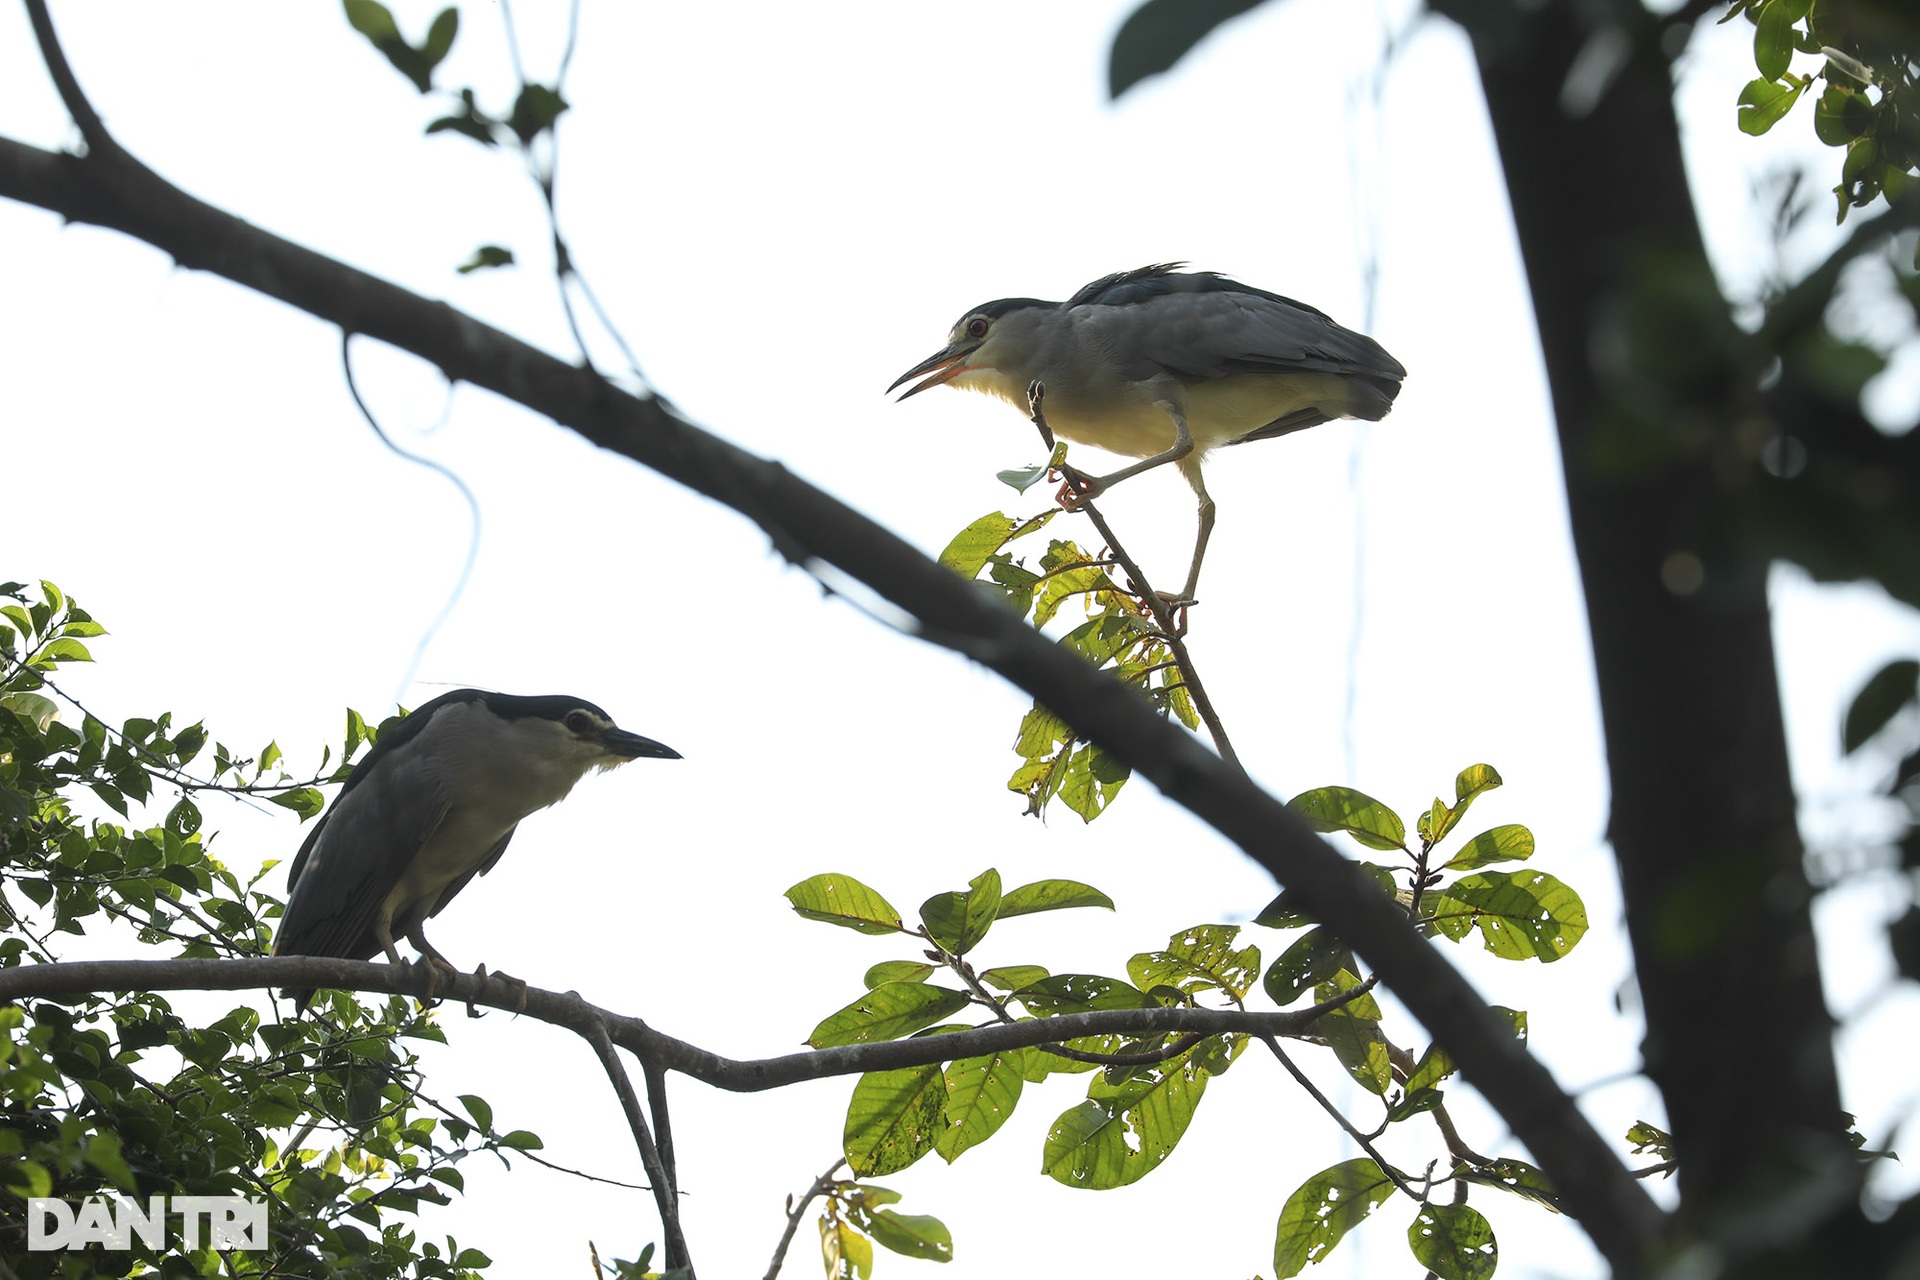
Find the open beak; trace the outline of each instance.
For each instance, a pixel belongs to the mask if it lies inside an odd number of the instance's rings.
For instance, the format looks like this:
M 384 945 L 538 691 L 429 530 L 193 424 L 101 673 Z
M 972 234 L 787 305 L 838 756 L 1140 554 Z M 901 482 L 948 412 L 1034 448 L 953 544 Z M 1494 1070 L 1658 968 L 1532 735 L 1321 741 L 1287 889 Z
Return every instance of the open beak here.
M 682 758 L 680 753 L 665 745 L 640 735 L 616 728 L 609 728 L 600 736 L 601 743 L 608 753 L 622 760 L 630 760 L 638 758 L 658 758 L 675 759 Z
M 906 382 L 924 374 L 929 375 L 901 395 L 901 401 L 927 389 L 947 382 L 968 369 L 964 359 L 972 349 L 958 350 L 950 345 L 907 371 L 886 389 L 891 392 Z

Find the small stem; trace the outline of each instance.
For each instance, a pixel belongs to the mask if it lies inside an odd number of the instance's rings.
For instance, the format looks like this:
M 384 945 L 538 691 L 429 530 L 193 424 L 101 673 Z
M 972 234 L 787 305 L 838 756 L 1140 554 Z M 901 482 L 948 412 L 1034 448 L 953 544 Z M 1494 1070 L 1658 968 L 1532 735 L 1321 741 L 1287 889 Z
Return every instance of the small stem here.
M 1369 1137 L 1358 1130 L 1297 1066 L 1273 1037 L 1262 1035 L 1257 1038 L 1268 1047 L 1298 1084 L 1325 1110 L 1377 1165 L 1399 1191 L 1418 1202 L 1421 1198 L 1379 1152 Z
M 765 1280 L 775 1280 L 783 1264 L 785 1254 L 795 1234 L 800 1220 L 809 1204 L 828 1190 L 833 1184 L 836 1174 L 846 1162 L 843 1156 L 817 1178 L 810 1189 L 798 1202 L 791 1205 L 787 1217 L 787 1224 L 773 1254 Z
M 1153 590 L 1143 571 L 1126 551 L 1103 516 L 1090 500 L 1073 508 L 1088 516 L 1150 613 L 1185 677 L 1185 686 L 1222 759 L 1244 772 L 1221 719 L 1207 694 L 1184 643 L 1184 627 L 1177 623 L 1164 598 Z M 1030 418 L 1051 451 L 1055 437 L 1044 416 L 1045 383 L 1035 380 L 1028 389 Z
M 678 1219 L 676 1195 L 673 1182 L 650 1132 L 629 1076 L 620 1060 L 604 1020 L 595 1018 L 584 1030 L 585 1036 L 593 1046 L 616 1092 L 648 1175 L 661 1219 L 665 1241 L 666 1267 L 692 1269 L 687 1247 Z

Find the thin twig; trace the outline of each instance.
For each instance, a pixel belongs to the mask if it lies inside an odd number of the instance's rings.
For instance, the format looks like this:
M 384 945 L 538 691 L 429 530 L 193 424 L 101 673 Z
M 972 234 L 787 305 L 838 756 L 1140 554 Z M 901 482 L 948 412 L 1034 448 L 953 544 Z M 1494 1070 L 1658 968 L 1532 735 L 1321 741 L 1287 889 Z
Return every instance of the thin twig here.
M 583 1031 L 596 1051 L 619 1099 L 650 1180 L 665 1239 L 666 1269 L 685 1268 L 691 1273 L 691 1263 L 678 1218 L 678 1207 L 672 1179 L 665 1167 L 642 1112 L 630 1078 L 621 1062 L 605 1021 L 595 1018 Z
M 1296 1082 L 1318 1103 L 1363 1150 L 1402 1193 L 1417 1201 L 1421 1198 L 1406 1182 L 1404 1178 L 1379 1152 L 1369 1137 L 1358 1129 L 1297 1066 L 1272 1037 L 1262 1035 L 1257 1037 L 1273 1053 Z
M 793 1239 L 800 1221 L 808 1205 L 815 1199 L 826 1193 L 834 1184 L 835 1176 L 846 1161 L 843 1156 L 818 1177 L 808 1191 L 798 1202 L 790 1204 L 785 1229 L 775 1249 L 764 1280 L 775 1280 L 783 1264 L 785 1254 Z
M 103 159 L 124 154 L 80 86 L 54 31 L 45 0 L 27 0 L 27 10 L 40 52 L 61 100 L 87 144 L 89 155 Z
M 1084 501 L 1072 508 L 1087 515 L 1147 608 L 1184 675 L 1188 692 L 1222 759 L 1244 772 L 1221 719 L 1206 692 L 1184 642 L 1182 632 L 1164 598 L 1154 591 L 1140 566 L 1127 552 L 1104 517 L 1091 501 Z M 1037 380 L 1029 386 L 1028 395 L 1031 420 L 1051 450 L 1054 435 L 1044 416 L 1045 383 Z

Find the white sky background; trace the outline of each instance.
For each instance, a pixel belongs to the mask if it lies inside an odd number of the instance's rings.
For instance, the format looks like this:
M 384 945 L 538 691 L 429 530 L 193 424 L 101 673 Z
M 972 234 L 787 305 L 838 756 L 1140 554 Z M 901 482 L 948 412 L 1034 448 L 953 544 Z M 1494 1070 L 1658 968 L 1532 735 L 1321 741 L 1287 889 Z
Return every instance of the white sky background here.
M 1384 38 L 1376 7 L 1301 0 L 1262 8 L 1115 107 L 1103 91 L 1109 40 L 1133 0 L 1037 4 L 588 5 L 561 135 L 564 231 L 652 380 L 697 422 L 790 467 L 933 553 L 978 514 L 1041 509 L 992 477 L 1041 453 L 1031 429 L 1003 405 L 943 391 L 897 407 L 881 392 L 975 302 L 1012 294 L 1061 297 L 1101 273 L 1172 258 L 1227 272 L 1363 324 L 1362 254 L 1380 255 L 1375 334 L 1411 371 L 1393 415 L 1216 456 L 1208 480 L 1222 512 L 1191 644 L 1243 757 L 1280 794 L 1343 781 L 1412 815 L 1476 760 L 1507 778 L 1472 817 L 1533 827 L 1540 866 L 1581 890 L 1596 929 L 1553 970 L 1453 952 L 1491 1000 L 1532 1011 L 1532 1044 L 1611 1136 L 1660 1110 L 1636 1068 L 1637 1019 L 1614 1012 L 1629 967 L 1609 855 L 1596 705 L 1543 379 L 1502 189 L 1465 43 L 1440 21 L 1413 28 L 1375 104 L 1368 89 Z M 386 429 L 463 476 L 485 513 L 475 577 L 402 686 L 467 552 L 466 509 L 445 480 L 388 453 L 352 410 L 329 328 L 121 237 L 0 203 L 0 366 L 7 479 L 0 576 L 58 581 L 113 632 L 61 685 L 110 721 L 167 709 L 249 753 L 272 737 L 309 769 L 353 705 L 373 717 L 458 685 L 584 695 L 687 757 L 588 780 L 435 924 L 445 953 L 586 996 L 734 1057 L 786 1053 L 904 945 L 798 920 L 780 894 L 819 870 L 858 875 L 904 910 L 995 865 L 1010 885 L 1052 875 L 1094 882 L 1121 907 L 999 926 L 979 958 L 1112 973 L 1188 924 L 1249 917 L 1274 891 L 1263 871 L 1139 782 L 1092 828 L 1062 809 L 1043 827 L 1003 788 L 1024 697 L 955 656 L 891 633 L 784 564 L 747 521 L 484 393 L 444 390 L 434 370 L 362 341 L 355 365 Z M 568 354 L 536 194 L 510 157 L 419 130 L 438 113 L 345 25 L 337 6 L 66 4 L 55 15 L 80 79 L 121 141 L 173 182 L 255 223 Z M 1355 1152 L 1273 1064 L 1251 1052 L 1210 1094 L 1168 1165 L 1128 1190 L 1088 1195 L 1038 1173 L 1045 1128 L 1083 1095 L 1083 1076 L 1029 1089 L 1007 1130 L 948 1170 L 936 1157 L 882 1181 L 954 1229 L 957 1259 L 944 1270 L 883 1254 L 880 1275 L 1076 1274 L 1090 1267 L 1270 1275 L 1274 1217 L 1301 1179 Z M 760 1275 L 794 1194 L 835 1158 L 850 1080 L 737 1097 L 678 1080 L 674 1098 L 688 1232 L 703 1275 Z M 444 1012 L 452 1047 L 428 1055 L 428 1091 L 484 1094 L 503 1128 L 534 1128 L 555 1160 L 638 1181 L 620 1111 L 585 1045 L 536 1022 Z M 1920 625 L 1863 592 L 1817 591 L 1781 573 L 1779 629 L 1797 776 L 1838 830 L 1858 819 L 1859 774 L 1834 766 L 1839 707 L 1880 660 L 1920 643 Z M 487 1250 L 499 1276 L 557 1274 L 658 1238 L 650 1197 L 474 1159 L 466 1198 L 420 1227 Z M 1750 175 L 1807 152 L 1831 170 L 1798 116 L 1760 142 L 1734 131 L 1732 99 L 1750 71 L 1743 24 L 1720 31 L 1681 96 L 1710 230 L 1728 278 L 1750 286 L 1770 251 L 1746 202 Z M 1822 903 L 1837 1007 L 1867 1009 L 1842 1055 L 1851 1103 L 1876 1141 L 1913 1100 L 1871 1065 L 1914 1044 L 1915 1001 L 1895 991 L 1877 925 L 1893 908 L 1877 882 Z M 1191 546 L 1191 498 L 1171 470 L 1126 484 L 1102 504 L 1151 574 L 1172 582 Z M 73 141 L 17 7 L 0 8 L 0 132 L 52 147 Z M 1593 1277 L 1601 1264 L 1572 1224 L 1483 1191 L 1508 1276 Z M 504 112 L 512 90 L 496 7 L 473 2 L 441 80 Z M 208 802 L 215 853 L 242 870 L 292 853 L 302 835 L 290 815 Z M 1346 1241 L 1318 1274 L 1355 1277 L 1410 1267 L 1399 1203 Z M 551 76 L 565 6 L 516 5 L 530 76 Z M 1449 1096 L 1470 1143 L 1517 1154 L 1496 1119 L 1457 1087 Z M 523 266 L 461 278 L 452 269 L 483 242 L 511 245 Z M 1321 1054 L 1302 1054 L 1321 1081 L 1364 1115 L 1368 1105 Z M 1442 1150 L 1418 1125 L 1389 1151 L 1419 1165 Z M 786 1274 L 818 1274 L 809 1219 Z M 405 4 L 401 23 L 417 37 L 435 6 Z M 1291 937 L 1252 929 L 1270 959 Z

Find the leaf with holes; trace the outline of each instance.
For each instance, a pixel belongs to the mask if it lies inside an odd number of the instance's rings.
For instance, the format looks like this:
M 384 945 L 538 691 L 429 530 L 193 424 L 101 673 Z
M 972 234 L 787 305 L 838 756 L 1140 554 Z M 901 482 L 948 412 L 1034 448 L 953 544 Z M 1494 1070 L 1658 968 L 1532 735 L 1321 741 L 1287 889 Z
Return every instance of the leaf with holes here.
M 1274 1259 L 1276 1280 L 1285 1280 L 1299 1274 L 1306 1265 L 1323 1261 L 1344 1236 L 1394 1193 L 1393 1183 L 1374 1160 L 1363 1157 L 1340 1163 L 1308 1179 L 1287 1199 L 1278 1221 Z
M 947 1087 L 939 1063 L 917 1067 L 865 1073 L 855 1085 L 843 1131 L 843 1149 L 851 1169 L 859 1177 L 882 1176 L 908 1167 L 931 1150 L 946 1125 Z

